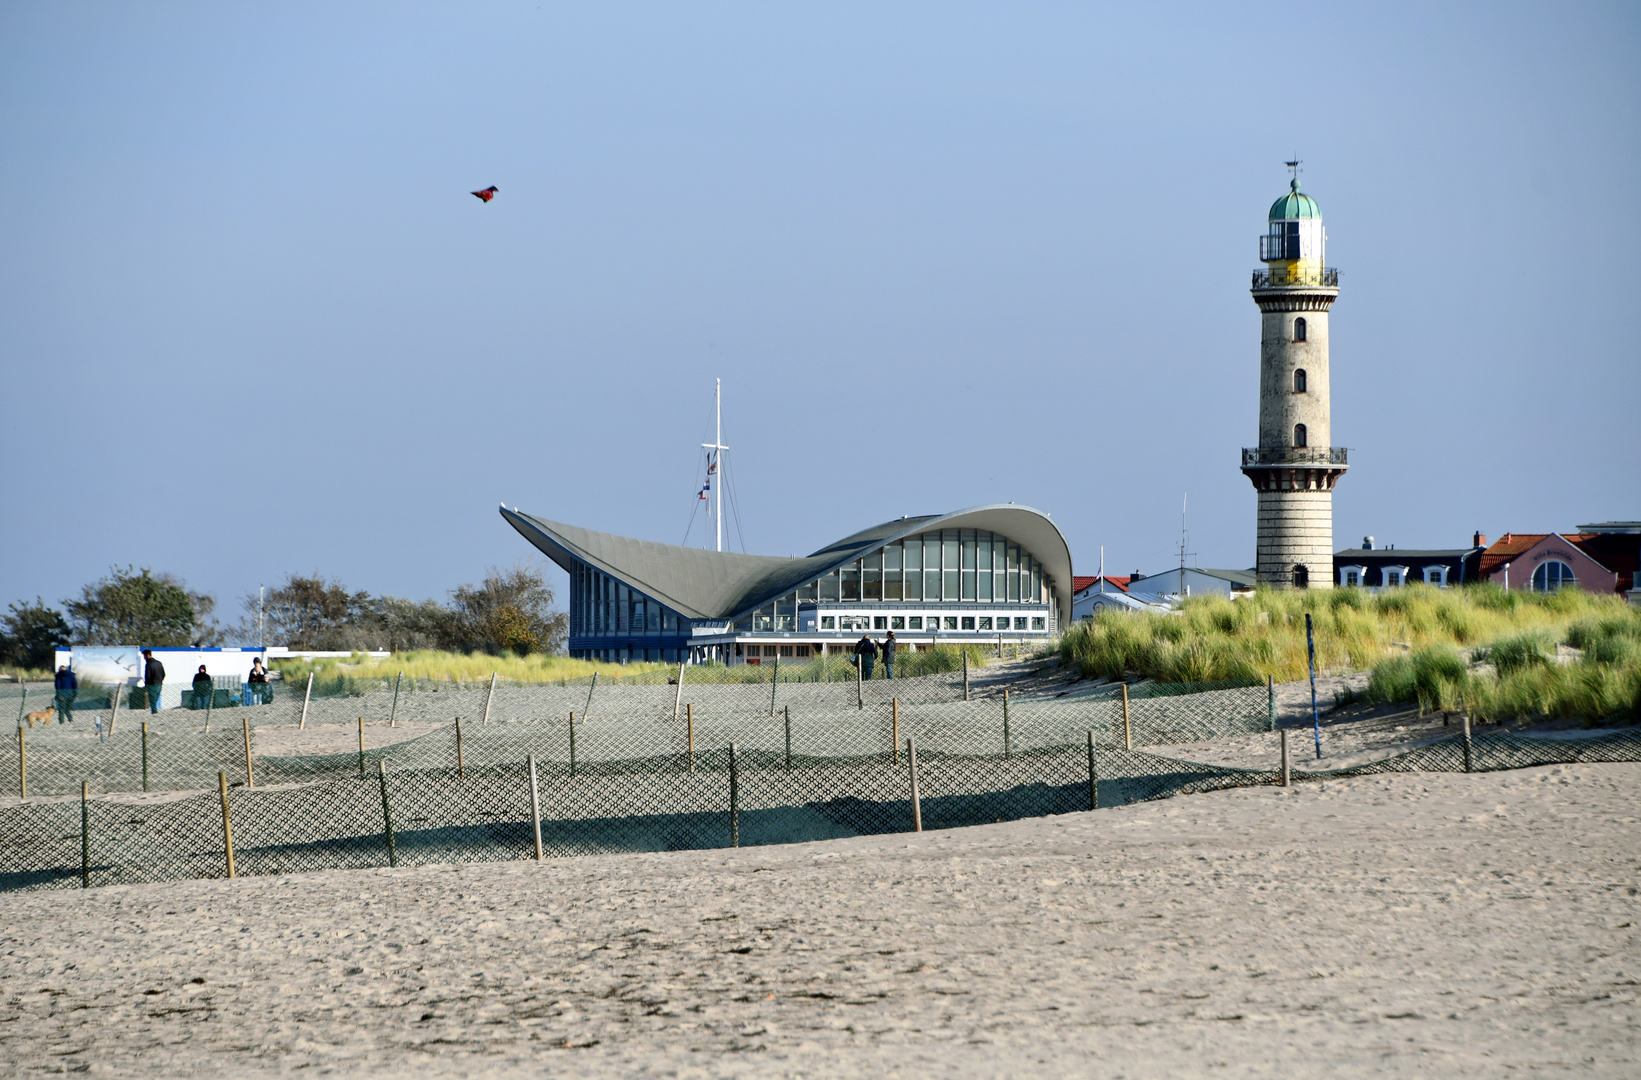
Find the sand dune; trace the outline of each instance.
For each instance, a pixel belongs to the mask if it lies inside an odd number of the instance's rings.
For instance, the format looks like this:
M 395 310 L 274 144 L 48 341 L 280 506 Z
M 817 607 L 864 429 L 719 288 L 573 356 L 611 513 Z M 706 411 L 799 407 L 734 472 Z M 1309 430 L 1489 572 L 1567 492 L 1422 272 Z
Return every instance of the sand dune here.
M 1558 766 L 1483 775 L 1394 774 L 1283 789 L 1244 789 L 973 829 L 758 848 L 134 886 L 0 897 L 0 1058 L 11 1075 L 84 1071 L 107 1075 L 228 1076 L 303 1069 L 342 1074 L 697 1076 L 1362 1076 L 1637 1075 L 1641 972 L 1640 764 Z

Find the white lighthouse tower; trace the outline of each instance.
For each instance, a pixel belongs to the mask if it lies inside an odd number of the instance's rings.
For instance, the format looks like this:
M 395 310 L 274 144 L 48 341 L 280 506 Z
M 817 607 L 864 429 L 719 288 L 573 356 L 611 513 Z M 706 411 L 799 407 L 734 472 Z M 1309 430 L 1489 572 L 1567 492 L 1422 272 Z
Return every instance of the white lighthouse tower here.
M 1295 170 L 1289 192 L 1270 207 L 1267 233 L 1260 238 L 1260 260 L 1266 265 L 1253 273 L 1252 295 L 1262 314 L 1258 446 L 1243 449 L 1241 467 L 1258 492 L 1256 580 L 1274 588 L 1330 588 L 1333 584 L 1332 490 L 1347 468 L 1346 449 L 1332 445 L 1329 388 L 1329 309 L 1338 295 L 1338 273 L 1325 262 L 1326 232 L 1317 202 L 1299 191 L 1297 161 L 1287 163 Z

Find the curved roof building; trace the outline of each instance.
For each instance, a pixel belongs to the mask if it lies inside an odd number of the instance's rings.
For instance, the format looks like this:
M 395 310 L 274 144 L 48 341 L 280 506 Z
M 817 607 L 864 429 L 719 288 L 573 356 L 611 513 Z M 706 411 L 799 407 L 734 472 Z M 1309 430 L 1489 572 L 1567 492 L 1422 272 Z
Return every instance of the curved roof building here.
M 570 575 L 568 652 L 577 658 L 613 660 L 761 662 L 764 657 L 806 657 L 851 648 L 863 631 L 878 637 L 892 629 L 901 643 L 1047 637 L 1069 618 L 1073 577 L 1066 540 L 1045 513 L 1026 507 L 1000 503 L 946 514 L 902 518 L 856 532 L 805 557 L 787 558 L 717 552 L 622 537 L 500 509 L 507 522 Z

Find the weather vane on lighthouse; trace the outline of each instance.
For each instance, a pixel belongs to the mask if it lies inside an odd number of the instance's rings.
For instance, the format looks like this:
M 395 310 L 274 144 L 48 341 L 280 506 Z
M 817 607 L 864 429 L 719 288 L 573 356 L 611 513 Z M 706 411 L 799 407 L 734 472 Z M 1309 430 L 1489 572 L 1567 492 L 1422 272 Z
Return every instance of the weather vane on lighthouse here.
M 1300 170 L 1301 161 L 1295 154 L 1293 159 L 1289 160 L 1284 163 L 1292 172 L 1292 182 L 1297 187 L 1297 180 Z

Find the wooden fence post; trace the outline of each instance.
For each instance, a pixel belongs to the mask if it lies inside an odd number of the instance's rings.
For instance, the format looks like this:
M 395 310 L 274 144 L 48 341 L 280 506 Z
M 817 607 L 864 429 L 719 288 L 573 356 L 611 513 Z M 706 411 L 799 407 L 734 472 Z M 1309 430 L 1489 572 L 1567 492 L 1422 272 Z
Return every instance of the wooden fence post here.
M 693 703 L 687 703 L 686 708 L 687 740 L 687 753 L 689 770 L 692 774 L 695 770 L 694 728 L 693 717 Z
M 109 735 L 112 736 L 119 711 L 121 692 L 124 686 L 116 685 L 111 688 L 112 698 L 112 709 L 109 728 Z
M 1268 674 L 1267 679 L 1268 707 L 1268 730 L 1276 731 L 1276 706 L 1274 694 L 1274 677 Z
M 225 773 L 219 770 L 219 789 L 225 846 L 227 876 L 231 879 L 236 878 L 228 789 Z
M 394 727 L 396 722 L 396 707 L 403 676 L 403 670 L 399 671 L 395 682 L 394 695 L 390 709 L 390 728 Z
M 596 670 L 592 676 L 586 703 L 584 708 L 583 715 L 584 720 L 590 716 L 590 708 L 596 686 L 598 675 Z
M 915 740 L 909 736 L 906 742 L 908 754 L 911 806 L 914 832 L 922 832 L 922 823 L 919 791 L 917 762 L 915 752 Z
M 1088 730 L 1087 737 L 1088 774 L 1090 810 L 1097 810 L 1099 805 L 1098 800 L 1097 777 L 1095 753 L 1095 736 L 1093 730 Z
M 390 867 L 397 867 L 397 862 L 394 829 L 392 824 L 387 780 L 385 766 L 385 759 L 378 759 L 379 777 L 384 823 L 385 836 Z
M 771 697 L 770 716 L 774 717 L 776 705 L 776 694 L 779 670 L 779 655 L 777 655 L 773 666 L 771 684 Z
M 245 762 L 246 784 L 247 788 L 254 787 L 252 740 L 248 717 L 242 717 Z
M 148 722 L 144 721 L 141 725 L 142 788 L 145 793 L 149 790 Z
M 493 672 L 487 693 L 484 711 L 481 721 L 481 726 L 487 726 L 488 720 L 490 714 L 493 697 L 499 675 L 499 672 Z
M 358 717 L 358 761 L 360 778 L 364 778 L 366 774 L 365 767 L 365 743 L 364 720 L 363 716 Z
M 730 821 L 731 847 L 739 847 L 739 807 L 738 772 L 735 743 L 731 742 L 728 747 L 729 776 L 730 786 Z
M 898 696 L 891 700 L 892 710 L 892 723 L 891 748 L 892 764 L 898 764 L 898 749 L 899 745 L 898 724 Z
M 458 773 L 461 778 L 465 779 L 465 767 L 462 740 L 461 717 L 457 716 L 455 720 L 455 746 L 458 763 Z
M 1291 786 L 1290 758 L 1289 753 L 1289 732 L 1285 728 L 1280 731 L 1281 765 L 1281 785 L 1286 788 Z
M 1462 737 L 1463 751 L 1463 760 L 1464 772 L 1471 773 L 1473 764 L 1473 753 L 1471 723 L 1470 713 L 1467 709 L 1462 715 L 1463 725 Z
M 541 817 L 536 763 L 533 753 L 527 756 L 527 764 L 534 847 L 534 859 L 539 862 L 544 859 L 541 825 Z
M 575 716 L 573 710 L 569 715 L 568 735 L 569 745 L 569 761 L 570 775 L 575 776 L 577 772 L 575 733 Z
M 1128 688 L 1126 682 L 1121 686 L 1123 723 L 1126 749 L 1132 751 L 1132 739 Z
M 26 747 L 23 723 L 19 723 L 17 731 L 20 789 L 20 799 L 27 800 L 26 770 Z
M 790 769 L 792 764 L 790 706 L 784 706 L 783 710 L 785 733 L 785 760 L 786 768 Z
M 89 824 L 88 781 L 83 780 L 81 795 L 81 829 L 82 851 L 82 889 L 89 889 L 90 860 L 89 855 Z
M 967 701 L 971 700 L 970 692 L 969 663 L 968 653 L 966 647 L 960 646 L 962 653 L 963 695 L 963 700 Z
M 305 721 L 309 706 L 314 678 L 314 674 L 310 672 L 308 677 L 306 690 L 299 723 L 299 730 L 305 729 Z
M 687 664 L 687 650 L 686 652 L 686 658 L 680 661 L 679 670 L 676 686 L 673 718 L 675 722 L 678 718 L 684 680 L 685 668 Z
M 1011 758 L 1012 752 L 1009 707 L 1009 690 L 1005 688 L 1003 696 L 1003 742 L 1005 759 Z

